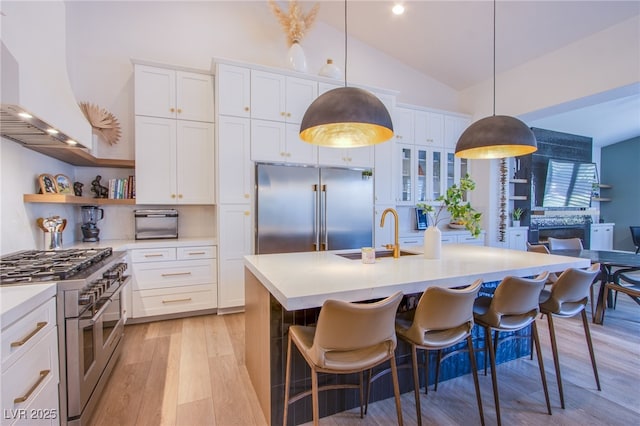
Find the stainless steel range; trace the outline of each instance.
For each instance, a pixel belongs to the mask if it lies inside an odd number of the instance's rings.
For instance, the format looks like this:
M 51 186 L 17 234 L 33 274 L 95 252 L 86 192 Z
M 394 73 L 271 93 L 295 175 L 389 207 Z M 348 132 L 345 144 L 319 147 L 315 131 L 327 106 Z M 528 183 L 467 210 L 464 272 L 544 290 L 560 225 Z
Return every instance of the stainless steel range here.
M 0 259 L 0 285 L 25 285 L 47 281 L 57 281 L 57 309 L 60 367 L 60 424 L 77 425 L 86 424 L 92 413 L 114 365 L 120 354 L 124 325 L 121 292 L 130 278 L 125 273 L 127 266 L 124 252 L 113 252 L 111 248 L 94 249 L 74 249 L 54 251 L 24 251 L 5 256 Z

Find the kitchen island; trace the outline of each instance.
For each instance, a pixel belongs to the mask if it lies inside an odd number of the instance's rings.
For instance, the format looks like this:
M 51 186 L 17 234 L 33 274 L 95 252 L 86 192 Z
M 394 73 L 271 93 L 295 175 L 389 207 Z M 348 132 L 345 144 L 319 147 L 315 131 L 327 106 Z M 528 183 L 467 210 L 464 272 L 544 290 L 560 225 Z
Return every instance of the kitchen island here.
M 324 300 L 367 301 L 386 297 L 400 290 L 406 295 L 418 295 L 430 286 L 453 287 L 468 285 L 480 277 L 487 283 L 496 282 L 509 275 L 528 277 L 547 270 L 556 271 L 571 267 L 586 268 L 591 264 L 588 260 L 571 257 L 550 255 L 481 246 L 451 244 L 443 246 L 441 260 L 424 259 L 420 247 L 403 247 L 405 254 L 399 258 L 378 258 L 374 264 L 364 264 L 358 259 L 351 259 L 340 256 L 341 252 L 313 252 L 245 256 L 246 366 L 266 418 L 272 424 L 282 424 L 284 369 L 286 357 L 286 334 L 289 324 L 314 324 Z M 326 398 L 327 403 L 321 405 L 321 416 L 353 407 L 357 397 L 343 391 Z M 310 420 L 310 397 L 308 402 L 302 401 L 291 406 L 290 413 L 296 424 Z M 297 379 L 302 384 L 308 373 L 300 362 L 294 368 L 292 382 L 295 386 Z M 378 399 L 372 390 L 372 400 Z

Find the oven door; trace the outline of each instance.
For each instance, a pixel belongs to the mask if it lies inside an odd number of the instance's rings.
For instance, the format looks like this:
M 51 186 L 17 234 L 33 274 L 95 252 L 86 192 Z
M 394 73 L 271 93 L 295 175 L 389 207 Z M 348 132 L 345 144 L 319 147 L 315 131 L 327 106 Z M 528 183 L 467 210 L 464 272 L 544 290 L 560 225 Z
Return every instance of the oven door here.
M 105 301 L 96 312 L 90 310 L 79 317 L 66 320 L 66 328 L 67 338 L 66 342 L 67 356 L 66 364 L 67 378 L 67 393 L 68 417 L 73 418 L 81 415 L 123 334 L 124 326 L 124 320 L 121 314 L 121 287 Z

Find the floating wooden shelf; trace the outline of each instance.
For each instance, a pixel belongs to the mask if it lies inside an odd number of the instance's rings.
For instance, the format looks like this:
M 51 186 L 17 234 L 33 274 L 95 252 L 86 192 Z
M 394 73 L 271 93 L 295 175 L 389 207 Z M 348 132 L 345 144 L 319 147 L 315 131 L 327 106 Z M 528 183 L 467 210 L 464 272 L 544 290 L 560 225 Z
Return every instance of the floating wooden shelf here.
M 23 199 L 24 203 L 48 203 L 71 204 L 103 205 L 136 205 L 136 199 L 113 199 L 103 198 L 81 197 L 64 194 L 24 194 Z
M 594 197 L 593 196 L 592 201 L 607 202 L 612 200 L 609 198 L 603 198 L 597 197 Z
M 76 166 L 95 167 L 130 168 L 135 168 L 135 161 L 131 160 L 113 159 L 97 158 L 88 153 L 84 148 L 74 148 L 66 146 L 32 145 L 22 145 L 28 148 L 48 156 Z
M 509 183 L 520 184 L 524 184 L 528 183 L 528 180 L 526 179 L 518 179 L 514 178 L 509 180 Z
M 509 200 L 518 200 L 525 201 L 529 198 L 526 196 L 516 196 L 514 195 L 509 197 Z
M 599 188 L 606 189 L 611 189 L 612 187 L 611 185 L 605 184 L 598 184 Z

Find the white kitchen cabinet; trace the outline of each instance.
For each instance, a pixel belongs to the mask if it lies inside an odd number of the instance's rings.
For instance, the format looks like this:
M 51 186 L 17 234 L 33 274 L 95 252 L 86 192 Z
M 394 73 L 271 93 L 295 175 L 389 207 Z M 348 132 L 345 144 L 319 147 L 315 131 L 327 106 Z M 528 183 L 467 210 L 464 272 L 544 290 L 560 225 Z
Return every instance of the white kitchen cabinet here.
M 216 168 L 218 173 L 218 202 L 222 204 L 228 203 L 237 204 L 250 203 L 254 184 L 252 180 L 251 144 L 251 119 L 228 116 L 218 116 L 217 130 L 218 134 L 218 164 Z
M 469 118 L 452 115 L 446 115 L 444 118 L 444 147 L 446 148 L 455 150 L 456 145 L 458 140 L 460 136 L 464 131 L 470 124 Z
M 215 85 L 217 94 L 216 99 L 217 101 L 216 110 L 219 115 L 235 116 L 237 117 L 250 118 L 251 112 L 250 108 L 251 102 L 251 70 L 247 68 L 225 64 L 216 64 L 216 70 Z
M 613 243 L 614 223 L 599 223 L 597 224 L 592 224 L 590 234 L 590 250 L 613 250 Z
M 395 152 L 396 166 L 394 169 L 396 176 L 395 180 L 397 189 L 396 196 L 397 205 L 414 205 L 428 200 L 430 172 L 429 171 L 432 166 L 429 155 L 429 150 L 412 144 L 399 144 L 395 143 L 396 153 Z M 440 170 L 440 164 L 437 169 Z
M 139 115 L 195 121 L 214 122 L 214 106 L 213 79 L 211 75 L 189 72 L 165 68 L 136 64 L 134 81 L 135 99 L 135 115 Z
M 393 117 L 394 137 L 396 142 L 408 144 L 413 144 L 415 136 L 414 125 L 414 110 L 400 106 L 396 106 L 392 113 Z
M 143 318 L 152 316 L 185 313 L 202 310 L 213 309 L 217 307 L 217 246 L 202 246 L 180 247 L 168 243 L 166 247 L 150 249 L 131 249 L 131 255 L 133 275 L 132 294 L 132 318 Z
M 251 117 L 255 119 L 300 123 L 308 106 L 318 97 L 318 81 L 286 76 L 279 74 L 255 70 L 251 70 Z
M 278 122 L 263 120 L 252 120 L 251 125 L 251 159 L 255 162 L 277 162 L 316 165 L 318 160 L 318 147 L 314 145 L 302 141 L 299 136 L 299 125 L 297 124 Z
M 351 148 L 340 148 L 318 147 L 318 164 L 325 166 L 354 167 L 362 167 L 369 168 L 374 166 L 374 147 L 366 146 L 367 147 Z
M 58 408 L 59 404 L 58 391 L 59 375 L 58 342 L 56 318 L 56 298 L 51 298 L 42 304 L 10 324 L 3 324 L 1 333 L 2 355 L 1 381 L 3 385 L 1 391 L 1 402 L 3 410 L 2 425 L 12 425 L 58 425 L 60 414 Z
M 396 189 L 394 185 L 394 152 L 395 144 L 391 141 L 374 145 L 374 169 L 373 173 L 374 183 L 374 200 L 375 204 L 386 205 L 395 205 L 396 199 Z
M 444 146 L 444 115 L 440 113 L 416 110 L 414 113 L 414 143 L 417 145 L 440 147 Z
M 218 210 L 219 268 L 218 293 L 218 313 L 222 313 L 226 310 L 232 311 L 244 308 L 244 256 L 253 253 L 253 220 L 250 206 L 245 204 L 235 205 L 220 205 Z
M 141 204 L 214 204 L 215 200 L 214 182 L 215 174 L 214 141 L 214 125 L 210 123 L 140 116 L 136 116 L 135 124 L 136 188 L 136 203 Z
M 459 231 L 448 231 L 442 230 L 441 240 L 443 244 L 448 244 L 452 243 L 459 244 L 468 244 L 475 245 L 484 246 L 485 235 L 485 231 L 481 231 L 480 235 L 477 237 L 473 237 L 470 232 L 465 230 Z
M 528 231 L 528 227 L 511 227 L 507 229 L 508 248 L 515 250 L 527 251 Z

